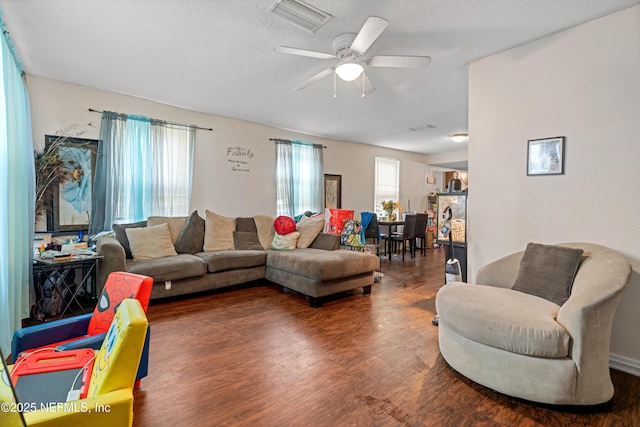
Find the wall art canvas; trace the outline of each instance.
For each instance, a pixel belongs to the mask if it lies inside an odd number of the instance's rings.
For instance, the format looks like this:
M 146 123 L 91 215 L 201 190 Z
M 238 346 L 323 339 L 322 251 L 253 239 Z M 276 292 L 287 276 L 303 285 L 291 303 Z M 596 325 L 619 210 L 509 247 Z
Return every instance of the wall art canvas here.
M 555 137 L 552 138 L 529 140 L 527 150 L 527 175 L 555 175 L 564 173 L 564 137 Z
M 49 228 L 54 231 L 68 231 L 87 230 L 90 223 L 92 204 L 92 191 L 98 140 L 45 135 L 45 145 L 57 144 L 58 158 L 60 164 L 58 181 L 52 190 L 52 220 L 53 224 L 49 224 Z
M 333 209 L 337 209 L 341 208 L 341 175 L 324 174 L 325 200 L 325 208 Z

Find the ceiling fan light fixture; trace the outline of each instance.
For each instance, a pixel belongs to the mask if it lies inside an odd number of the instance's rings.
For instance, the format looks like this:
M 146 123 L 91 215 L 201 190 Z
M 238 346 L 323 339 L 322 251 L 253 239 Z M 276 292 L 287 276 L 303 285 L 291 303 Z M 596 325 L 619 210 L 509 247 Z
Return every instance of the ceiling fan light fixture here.
M 468 134 L 464 133 L 460 133 L 456 134 L 449 135 L 450 140 L 456 143 L 460 143 L 465 142 L 468 138 Z
M 313 33 L 332 18 L 333 16 L 304 2 L 300 0 L 277 0 L 268 11 L 279 16 L 294 25 Z
M 344 81 L 353 81 L 359 77 L 363 73 L 363 69 L 362 65 L 353 60 L 345 60 L 336 67 L 335 70 L 336 74 Z

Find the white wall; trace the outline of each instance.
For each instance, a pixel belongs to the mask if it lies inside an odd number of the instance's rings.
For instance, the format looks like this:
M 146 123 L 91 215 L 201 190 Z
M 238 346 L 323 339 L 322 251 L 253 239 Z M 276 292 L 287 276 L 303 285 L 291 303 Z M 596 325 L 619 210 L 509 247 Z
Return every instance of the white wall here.
M 640 373 L 640 341 L 637 330 L 640 320 L 640 236 L 639 228 L 640 208 L 640 40 L 640 5 L 476 62 L 470 65 L 469 144 L 469 172 L 473 183 L 469 199 L 469 270 L 473 278 L 479 267 L 506 254 L 523 249 L 529 241 L 544 243 L 584 241 L 602 244 L 616 249 L 629 259 L 633 267 L 631 283 L 620 302 L 614 324 L 611 346 L 611 355 L 630 359 Z M 557 136 L 566 136 L 565 175 L 527 177 L 525 168 L 527 140 Z
M 427 156 L 427 161 L 431 164 L 437 165 L 442 164 L 460 164 L 468 162 L 468 151 L 469 150 L 465 149 L 461 151 L 454 151 L 439 153 L 431 154 Z
M 197 130 L 191 210 L 196 209 L 204 216 L 205 208 L 227 216 L 246 216 L 256 214 L 275 215 L 275 145 L 269 138 L 299 139 L 325 145 L 325 173 L 342 175 L 342 208 L 355 210 L 356 214 L 373 209 L 374 174 L 374 157 L 379 156 L 398 158 L 401 163 L 401 204 L 406 208 L 409 199 L 414 210 L 430 190 L 425 177 L 430 168 L 425 165 L 425 156 L 366 145 L 325 139 L 283 130 L 235 119 L 199 113 L 146 100 L 60 82 L 29 75 L 27 81 L 31 104 L 34 145 L 43 146 L 45 134 L 50 134 L 76 123 L 88 133 L 82 137 L 97 139 L 101 115 L 87 111 L 90 108 L 138 115 L 213 128 L 213 132 Z M 234 157 L 227 155 L 228 148 L 238 146 L 251 150 L 253 158 L 239 158 L 247 163 L 240 166 L 249 172 L 232 171 Z M 87 126 L 91 122 L 95 127 Z M 426 209 L 426 202 L 421 209 Z

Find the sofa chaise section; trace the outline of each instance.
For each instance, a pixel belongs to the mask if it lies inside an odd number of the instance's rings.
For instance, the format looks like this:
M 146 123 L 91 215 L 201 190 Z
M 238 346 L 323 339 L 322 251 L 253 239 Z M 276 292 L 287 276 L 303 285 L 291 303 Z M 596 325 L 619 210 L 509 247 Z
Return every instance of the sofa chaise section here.
M 379 260 L 377 256 L 353 251 L 339 250 L 328 250 L 309 248 L 304 250 L 286 251 L 268 251 L 267 260 L 266 279 L 308 296 L 311 306 L 316 308 L 322 305 L 322 297 L 363 287 L 363 293 L 368 294 L 371 290 L 371 286 L 374 282 L 374 271 L 379 270 Z

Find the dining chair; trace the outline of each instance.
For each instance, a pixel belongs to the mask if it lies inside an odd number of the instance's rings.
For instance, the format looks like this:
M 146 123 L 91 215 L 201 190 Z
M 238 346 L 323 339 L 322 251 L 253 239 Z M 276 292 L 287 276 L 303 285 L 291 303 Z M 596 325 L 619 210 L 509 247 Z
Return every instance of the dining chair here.
M 405 217 L 403 229 L 401 234 L 391 234 L 389 237 L 389 261 L 391 258 L 391 247 L 396 245 L 396 243 L 401 244 L 402 256 L 402 260 L 404 261 L 408 242 L 410 254 L 412 258 L 415 256 L 415 240 L 416 218 L 416 214 L 407 214 Z
M 380 255 L 380 242 L 385 241 L 387 234 L 381 234 L 376 213 L 368 213 L 371 215 L 371 219 L 364 232 L 365 242 L 372 240 L 376 247 L 376 255 Z
M 420 252 L 424 257 L 426 254 L 426 230 L 428 219 L 428 213 L 417 213 L 416 215 L 415 234 L 416 246 L 420 248 Z

